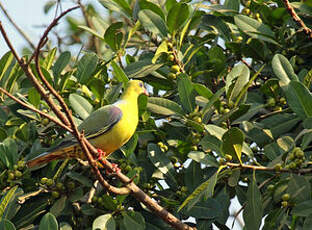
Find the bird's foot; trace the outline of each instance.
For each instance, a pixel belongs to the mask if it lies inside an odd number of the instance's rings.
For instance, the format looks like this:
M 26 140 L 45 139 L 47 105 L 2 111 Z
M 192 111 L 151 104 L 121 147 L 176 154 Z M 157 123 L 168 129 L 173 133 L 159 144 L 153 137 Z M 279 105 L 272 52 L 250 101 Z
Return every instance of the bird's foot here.
M 98 159 L 99 161 L 103 159 L 105 157 L 106 153 L 102 150 L 98 148 L 97 149 L 98 155 Z
M 112 170 L 107 169 L 106 172 L 106 174 L 109 174 L 107 175 L 115 173 L 118 173 L 122 170 L 117 166 L 119 165 L 115 163 L 111 163 L 112 165 Z

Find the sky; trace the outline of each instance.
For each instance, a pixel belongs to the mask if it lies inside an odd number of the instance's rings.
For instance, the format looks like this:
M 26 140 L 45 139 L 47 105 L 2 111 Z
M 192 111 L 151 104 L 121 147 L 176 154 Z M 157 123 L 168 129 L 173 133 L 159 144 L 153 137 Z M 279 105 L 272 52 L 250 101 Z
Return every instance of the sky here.
M 43 33 L 47 25 L 53 20 L 55 12 L 55 8 L 51 9 L 49 14 L 45 14 L 43 10 L 44 5 L 49 1 L 45 0 L 0 0 L 0 2 L 14 21 L 30 38 L 32 42 L 36 45 L 39 41 L 40 37 Z M 6 31 L 8 36 L 16 50 L 21 56 L 22 49 L 27 43 L 23 37 L 21 36 L 7 19 L 0 8 L 0 20 L 3 26 Z M 2 36 L 0 34 L 0 58 L 9 50 Z M 238 210 L 240 206 L 237 199 L 233 199 L 232 204 L 230 208 L 230 213 L 232 213 L 236 210 Z M 75 5 L 72 1 L 66 0 L 62 2 L 62 7 L 63 11 Z M 57 27 L 59 30 L 66 27 L 66 23 L 62 19 Z M 80 12 L 81 11 L 77 10 L 70 13 L 71 16 L 81 16 Z M 91 2 L 96 3 L 96 6 L 100 6 L 99 5 L 96 0 L 86 0 L 81 3 Z M 233 218 L 230 218 L 227 224 L 231 229 Z M 233 230 L 238 230 L 240 228 L 237 222 L 234 226 Z M 240 213 L 239 219 L 242 220 L 242 217 Z

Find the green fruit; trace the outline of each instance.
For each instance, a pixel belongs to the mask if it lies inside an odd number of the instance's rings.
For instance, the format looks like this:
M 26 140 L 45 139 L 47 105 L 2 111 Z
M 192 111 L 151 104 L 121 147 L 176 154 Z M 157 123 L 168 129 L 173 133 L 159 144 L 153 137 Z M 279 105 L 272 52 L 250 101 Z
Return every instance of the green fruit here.
M 175 80 L 177 78 L 177 74 L 171 72 L 168 74 L 168 78 Z
M 16 170 L 18 169 L 18 165 L 13 165 L 13 169 Z
M 53 199 L 54 198 L 58 198 L 60 195 L 61 194 L 57 191 L 53 191 L 52 194 Z
M 251 12 L 249 8 L 245 8 L 242 10 L 242 14 L 249 15 Z
M 22 177 L 23 174 L 21 174 L 23 173 L 17 170 L 15 170 L 14 173 L 15 177 L 18 178 Z
M 48 180 L 48 178 L 44 177 L 42 179 L 41 177 L 40 183 L 42 184 L 46 184 Z
M 282 201 L 281 203 L 282 207 L 286 208 L 288 206 L 288 202 L 286 201 Z
M 276 172 L 278 172 L 282 169 L 282 165 L 279 163 L 275 165 L 274 168 Z
M 273 97 L 269 97 L 271 98 L 268 98 L 267 103 L 267 105 L 271 107 L 275 106 L 276 102 L 274 98 Z
M 283 195 L 282 198 L 283 201 L 288 201 L 290 198 L 290 194 L 287 193 Z
M 126 171 L 129 171 L 133 168 L 129 165 L 127 165 L 125 168 Z
M 234 40 L 239 43 L 243 41 L 243 37 L 241 36 L 239 36 Z
M 98 197 L 97 196 L 93 196 L 92 199 L 92 203 L 96 203 L 98 201 Z
M 57 184 L 56 182 L 56 187 L 57 189 L 62 191 L 64 188 L 64 187 L 63 183 L 59 182 Z
M 173 65 L 171 66 L 171 70 L 173 73 L 177 73 L 180 69 L 181 68 L 177 65 Z
M 49 119 L 47 118 L 43 118 L 41 121 L 42 126 L 43 125 L 45 125 L 49 124 Z
M 304 157 L 304 152 L 300 149 L 295 152 L 295 157 L 300 159 Z
M 187 192 L 187 190 L 188 190 L 186 186 L 182 186 L 181 188 L 181 192 Z
M 199 148 L 195 145 L 191 146 L 191 148 L 192 151 L 197 151 L 198 149 Z
M 197 116 L 196 115 L 193 119 L 193 121 L 200 123 L 202 122 L 202 121 L 201 117 Z
M 230 111 L 230 109 L 226 108 L 224 109 L 224 113 L 229 113 Z
M 99 204 L 103 203 L 104 201 L 102 197 L 99 197 L 97 201 L 98 201 Z
M 275 186 L 271 184 L 269 185 L 268 185 L 267 189 L 268 191 L 272 191 L 273 190 Z
M 19 162 L 18 160 L 17 166 L 18 164 L 18 169 L 21 170 L 25 167 L 25 162 L 21 160 Z
M 297 166 L 298 165 L 294 162 L 291 162 L 289 165 L 290 170 L 291 169 L 295 169 Z
M 173 54 L 170 54 L 168 57 L 168 61 L 172 61 L 170 62 L 174 61 L 175 58 Z
M 47 186 L 52 186 L 54 183 L 53 179 L 48 179 L 46 183 Z
M 160 148 L 164 146 L 164 143 L 162 142 L 158 142 L 157 144 Z
M 225 160 L 228 162 L 232 161 L 233 157 L 231 155 L 227 154 L 225 156 Z
M 9 174 L 8 172 L 8 180 L 13 180 L 15 177 L 14 173 L 10 172 Z

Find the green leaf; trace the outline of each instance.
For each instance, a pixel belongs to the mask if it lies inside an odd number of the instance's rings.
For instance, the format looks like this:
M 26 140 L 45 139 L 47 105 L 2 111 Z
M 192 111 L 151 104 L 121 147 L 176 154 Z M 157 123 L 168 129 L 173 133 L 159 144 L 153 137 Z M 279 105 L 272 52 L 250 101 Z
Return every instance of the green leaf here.
M 243 215 L 245 223 L 245 226 L 246 230 L 250 230 L 259 229 L 261 223 L 263 212 L 263 205 L 262 200 L 261 193 L 257 185 L 255 175 L 255 170 L 254 172 L 253 179 L 251 184 L 248 186 L 247 195 L 247 204 L 244 210 Z
M 40 221 L 39 228 L 39 230 L 58 230 L 58 223 L 54 215 L 50 213 L 48 213 L 44 215 Z
M 231 39 L 231 31 L 228 26 L 221 18 L 211 14 L 207 14 L 209 15 L 204 15 L 202 19 L 202 23 L 201 23 L 200 27 L 209 31 L 212 28 L 216 28 L 221 37 L 225 39 L 226 42 L 229 42 Z
M 145 220 L 141 213 L 133 211 L 122 212 L 123 218 L 123 223 L 126 228 L 126 230 L 145 230 Z
M 298 216 L 306 217 L 312 215 L 312 200 L 308 200 L 304 201 L 295 205 L 295 206 L 292 210 L 292 214 Z
M 107 8 L 113 12 L 116 12 L 121 13 L 126 16 L 129 17 L 131 17 L 132 13 L 130 6 L 127 1 L 123 0 L 99 0 L 99 1 L 103 6 Z
M 71 105 L 71 106 L 76 113 L 83 119 L 87 118 L 93 110 L 93 106 L 83 97 L 77 94 L 74 93 L 69 95 L 69 101 Z
M 241 158 L 242 149 L 244 140 L 244 133 L 238 128 L 235 127 L 230 129 L 222 136 L 222 142 L 223 140 L 222 146 L 222 150 L 224 154 L 228 154 L 232 156 L 236 159 L 241 163 L 242 163 Z
M 66 175 L 72 179 L 76 180 L 77 181 L 81 184 L 87 187 L 92 187 L 92 183 L 91 179 L 79 173 L 72 171 L 73 172 L 68 172 Z
M 236 65 L 227 76 L 226 79 L 226 83 L 225 90 L 226 88 L 227 97 L 230 101 L 234 101 L 235 99 L 241 92 L 244 88 L 244 86 L 248 83 L 250 74 L 249 68 L 246 65 L 242 64 L 238 64 L 240 65 Z
M 16 229 L 13 223 L 10 221 L 6 219 L 2 220 L 0 222 L 0 230 L 14 230 Z
M 221 205 L 217 200 L 210 198 L 207 199 L 207 200 L 196 203 L 192 208 L 187 210 L 183 210 L 183 214 L 188 216 L 192 216 L 201 219 L 213 219 L 221 215 L 221 211 L 222 209 Z
M 172 7 L 168 13 L 167 21 L 167 25 L 170 32 L 171 33 L 172 33 L 180 28 L 186 21 L 189 17 L 190 13 L 189 6 L 185 3 L 177 3 Z
M 141 10 L 147 9 L 152 11 L 157 14 L 164 20 L 165 20 L 165 16 L 161 8 L 152 2 L 144 0 L 140 1 L 139 2 L 140 11 Z
M 193 86 L 197 93 L 202 96 L 206 98 L 207 99 L 211 99 L 214 94 L 213 93 L 211 90 L 202 84 L 198 83 L 193 83 Z
M 288 183 L 287 193 L 289 193 L 295 203 L 299 203 L 310 199 L 311 197 L 311 186 L 308 179 L 304 176 L 296 175 L 297 174 L 292 174 Z
M 57 216 L 61 215 L 63 210 L 64 210 L 66 204 L 67 198 L 66 196 L 63 196 L 57 200 L 50 209 L 50 213 L 57 217 Z
M 178 209 L 178 212 L 182 210 L 187 204 L 188 206 L 188 210 L 192 210 L 190 209 L 205 196 L 205 199 L 207 199 L 213 196 L 214 190 L 214 188 L 216 184 L 218 175 L 221 170 L 227 166 L 220 166 L 216 173 L 206 181 L 197 187 L 192 193 L 192 194 L 187 197 Z
M 91 77 L 95 70 L 98 62 L 98 58 L 96 54 L 94 53 L 87 53 L 79 60 L 77 69 L 76 76 L 79 82 L 79 83 L 83 84 L 87 83 L 90 77 Z
M 179 96 L 182 106 L 183 107 L 185 111 L 189 113 L 193 111 L 195 107 L 195 91 L 193 87 L 192 82 L 188 76 L 184 74 L 180 74 L 178 78 L 177 85 L 178 83 L 178 90 Z
M 92 226 L 92 230 L 115 230 L 116 228 L 116 224 L 114 219 L 112 215 L 113 214 L 103 214 L 105 215 L 98 216 L 93 222 Z
M 14 202 L 15 197 L 18 187 L 19 186 L 15 186 L 9 190 L 1 199 L 0 204 L 0 220 L 4 219 L 5 217 L 5 213 L 8 208 L 9 208 L 9 204 L 12 202 Z
M 174 115 L 174 114 L 181 115 L 181 116 L 185 114 L 180 106 L 180 105 L 175 102 L 164 98 L 154 97 L 148 97 L 148 100 L 147 109 L 152 112 L 155 113 L 167 116 Z
M 152 73 L 158 69 L 163 65 L 162 63 L 158 64 L 153 64 L 150 59 L 145 59 L 137 62 L 134 62 L 128 65 L 125 69 L 126 74 L 130 77 L 128 78 L 142 78 Z
M 115 51 L 119 50 L 121 47 L 122 40 L 123 38 L 123 33 L 119 30 L 123 27 L 123 23 L 121 22 L 115 22 L 117 23 L 112 23 L 107 29 L 105 32 L 104 37 L 106 43 Z
M 165 37 L 166 37 L 168 32 L 165 23 L 161 17 L 157 14 L 150 10 L 146 9 L 147 10 L 141 10 L 138 15 L 141 22 L 144 28 L 149 31 L 160 36 Z
M 2 79 L 6 72 L 12 64 L 14 61 L 14 57 L 13 55 L 10 51 L 8 52 L 4 55 L 1 57 L 0 62 L 0 83 Z
M 155 64 L 157 60 L 161 55 L 162 54 L 164 53 L 168 53 L 168 49 L 167 42 L 165 39 L 158 47 L 152 60 L 152 63 Z
M 13 169 L 13 165 L 16 164 L 19 156 L 18 155 L 18 148 L 16 140 L 10 137 L 1 142 L 0 143 L 0 159 L 4 165 L 6 165 L 7 168 L 12 169 Z
M 38 91 L 34 88 L 30 88 L 28 92 L 28 98 L 29 102 L 35 106 L 36 107 L 40 104 L 41 96 Z
M 295 81 L 291 81 L 285 89 L 286 98 L 289 105 L 292 110 L 302 119 L 312 117 L 312 104 L 310 103 L 312 100 L 312 96 L 310 92 L 305 85 L 304 86 L 301 82 Z
M 66 67 L 69 62 L 71 58 L 71 53 L 68 51 L 64 51 L 66 52 L 61 53 L 57 60 L 53 66 L 52 68 L 53 74 L 55 78 L 58 78 L 61 73 L 65 67 Z
M 148 156 L 149 158 L 153 164 L 160 172 L 164 174 L 171 186 L 177 187 L 177 183 L 176 178 L 177 175 L 173 166 L 173 165 L 167 156 L 161 152 L 159 148 L 156 144 L 152 143 L 151 143 L 147 145 Z
M 219 164 L 215 158 L 215 157 L 212 156 L 204 153 L 205 152 L 194 151 L 192 151 L 188 153 L 188 157 L 193 160 L 197 162 L 198 163 L 204 164 L 208 166 L 217 167 L 219 166 Z
M 53 48 L 53 49 L 49 51 L 48 55 L 46 56 L 42 65 L 45 69 L 49 70 L 50 69 L 52 65 L 56 54 L 57 48 Z
M 287 59 L 287 58 L 280 54 L 275 54 L 272 60 L 272 68 L 274 73 L 279 79 L 279 83 L 281 87 L 287 86 L 291 80 L 298 80 L 298 78 L 294 71 L 292 66 L 288 60 Z
M 114 75 L 118 81 L 123 83 L 125 86 L 126 84 L 129 80 L 127 76 L 117 63 L 115 61 L 111 61 L 111 66 L 112 66 L 114 71 Z
M 270 27 L 248 16 L 243 15 L 239 14 L 239 15 L 234 16 L 234 19 L 235 23 L 238 27 L 240 29 L 245 33 L 252 37 L 253 38 L 261 40 L 272 43 L 276 45 L 278 45 L 278 44 L 275 40 L 275 36 L 274 32 L 270 29 Z

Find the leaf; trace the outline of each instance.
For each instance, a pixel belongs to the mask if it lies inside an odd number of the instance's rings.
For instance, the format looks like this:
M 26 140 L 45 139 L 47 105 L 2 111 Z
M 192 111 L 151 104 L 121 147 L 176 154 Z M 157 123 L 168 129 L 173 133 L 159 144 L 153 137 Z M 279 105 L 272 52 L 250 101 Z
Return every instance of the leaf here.
M 176 174 L 175 170 L 172 163 L 166 155 L 162 153 L 157 145 L 153 143 L 149 143 L 147 147 L 148 155 L 149 158 L 153 164 L 160 172 L 164 174 L 171 186 L 177 187 Z
M 92 182 L 90 178 L 86 177 L 79 173 L 72 171 L 73 172 L 68 172 L 66 175 L 72 179 L 76 180 L 77 181 L 81 184 L 87 187 L 92 187 Z
M 94 53 L 87 53 L 79 60 L 77 69 L 76 76 L 80 84 L 86 84 L 94 72 L 96 68 L 98 62 L 98 58 L 96 54 Z
M 180 105 L 175 102 L 164 98 L 154 97 L 148 97 L 148 100 L 147 109 L 152 112 L 155 113 L 167 116 L 174 115 L 174 114 L 179 115 L 184 115 L 184 112 L 180 106 Z
M 139 4 L 140 10 L 147 9 L 152 11 L 157 14 L 164 20 L 165 20 L 165 16 L 161 8 L 157 5 L 152 2 L 144 0 L 140 1 L 139 0 Z
M 1 199 L 0 204 L 0 220 L 4 219 L 5 215 L 4 217 L 5 212 L 9 206 L 9 203 L 14 202 L 14 201 L 18 186 L 15 186 L 12 188 L 7 192 L 6 193 Z
M 152 63 L 155 64 L 157 60 L 161 55 L 162 54 L 164 53 L 168 53 L 168 49 L 167 42 L 165 39 L 158 47 L 152 60 Z
M 39 230 L 58 230 L 58 224 L 56 219 L 54 215 L 50 213 L 46 213 L 42 218 L 40 221 L 39 228 Z
M 123 0 L 99 0 L 99 1 L 103 6 L 107 8 L 113 12 L 121 13 L 122 14 L 128 17 L 131 17 L 132 13 L 132 11 L 127 1 Z
M 180 28 L 186 21 L 189 17 L 190 13 L 189 6 L 185 3 L 178 3 L 174 5 L 173 6 L 168 13 L 167 20 L 167 25 L 170 32 L 172 33 Z
M 92 226 L 92 230 L 115 230 L 116 228 L 116 224 L 114 219 L 112 215 L 113 214 L 103 214 L 105 215 L 98 216 L 93 222 Z
M 222 142 L 223 140 L 222 146 L 222 150 L 224 154 L 228 154 L 232 156 L 236 159 L 241 163 L 242 163 L 241 158 L 242 148 L 244 140 L 244 133 L 238 128 L 235 127 L 230 129 L 222 136 Z
M 123 27 L 123 23 L 121 22 L 115 22 L 110 25 L 105 32 L 104 37 L 106 43 L 110 46 L 113 51 L 115 51 L 120 50 L 123 37 L 123 33 L 119 30 Z
M 205 152 L 194 151 L 192 151 L 188 153 L 188 157 L 193 160 L 197 162 L 208 166 L 217 167 L 219 166 L 219 164 L 215 158 L 215 157 L 212 156 L 204 153 Z
M 57 217 L 57 216 L 61 215 L 61 214 L 64 209 L 66 204 L 67 198 L 66 196 L 63 196 L 57 200 L 50 209 L 50 213 Z
M 35 88 L 30 88 L 28 92 L 28 98 L 29 102 L 35 106 L 36 108 L 40 103 L 41 95 L 39 93 Z
M 226 83 L 225 90 L 226 88 L 227 97 L 230 101 L 234 101 L 237 96 L 239 96 L 239 95 L 244 88 L 244 86 L 248 83 L 250 75 L 250 72 L 248 67 L 244 64 L 238 64 L 240 65 L 236 65 L 227 76 L 226 79 Z
M 129 211 L 122 213 L 123 217 L 123 223 L 126 228 L 126 230 L 145 230 L 145 220 L 141 213 L 133 211 Z
M 308 200 L 304 201 L 295 205 L 295 206 L 292 210 L 292 214 L 298 216 L 306 217 L 312 215 L 312 200 Z
M 142 78 L 152 73 L 158 69 L 163 65 L 162 63 L 158 64 L 153 64 L 150 59 L 146 59 L 136 62 L 134 62 L 128 65 L 125 69 L 126 74 L 130 77 L 128 78 Z
M 14 230 L 16 229 L 13 223 L 10 221 L 6 219 L 2 220 L 0 222 L 0 230 Z
M 245 33 L 252 37 L 253 38 L 261 40 L 272 43 L 276 45 L 278 45 L 278 44 L 275 40 L 275 36 L 274 32 L 270 29 L 270 27 L 258 21 L 257 20 L 247 16 L 239 14 L 239 15 L 234 16 L 234 19 L 235 23 L 238 27 L 240 29 Z
M 0 159 L 4 165 L 8 168 L 13 170 L 13 165 L 17 163 L 18 159 L 18 148 L 16 140 L 10 137 L 1 142 L 0 143 Z
M 71 105 L 71 106 L 76 113 L 83 119 L 87 118 L 93 110 L 93 106 L 83 97 L 77 94 L 73 93 L 69 95 L 69 101 Z
M 195 107 L 195 91 L 193 87 L 192 83 L 188 76 L 184 74 L 180 74 L 177 82 L 178 86 L 178 90 L 179 96 L 182 106 L 183 107 L 185 111 L 189 113 L 193 111 Z
M 305 85 L 304 86 L 301 82 L 295 81 L 290 81 L 290 82 L 287 88 L 285 88 L 285 92 L 287 101 L 291 109 L 302 119 L 312 117 L 312 104 L 310 103 L 312 100 L 312 96 L 310 92 Z
M 209 30 L 212 28 L 216 28 L 221 37 L 225 39 L 226 42 L 229 42 L 231 39 L 231 31 L 228 26 L 221 18 L 211 14 L 209 14 L 203 16 L 202 21 L 199 27 L 208 30 Z
M 224 168 L 227 166 L 222 165 L 224 166 L 220 166 L 216 173 L 206 181 L 197 187 L 192 193 L 192 194 L 187 197 L 178 209 L 178 212 L 182 210 L 187 204 L 188 206 L 188 210 L 191 210 L 193 206 L 203 198 L 204 195 L 206 200 L 207 199 L 213 196 L 214 188 L 216 184 L 217 180 L 218 173 Z
M 138 15 L 141 22 L 144 28 L 149 31 L 160 36 L 165 37 L 166 37 L 168 32 L 165 23 L 161 17 L 157 14 L 150 10 L 146 9 L 142 10 L 141 10 Z
M 0 83 L 2 79 L 6 72 L 12 64 L 14 61 L 14 57 L 13 55 L 10 51 L 8 52 L 1 57 L 0 62 Z
M 193 86 L 197 93 L 202 96 L 206 98 L 207 99 L 211 99 L 213 96 L 214 95 L 212 91 L 208 88 L 202 84 L 198 83 L 193 83 Z
M 216 218 L 221 215 L 221 211 L 222 209 L 221 205 L 217 200 L 210 198 L 209 198 L 205 201 L 203 201 L 199 202 L 192 207 L 192 208 L 188 210 L 184 210 L 183 213 L 184 215 L 191 216 L 201 219 L 212 219 Z
M 121 66 L 117 65 L 115 61 L 111 61 L 111 65 L 112 65 L 114 71 L 114 75 L 119 82 L 122 82 L 125 86 L 126 84 L 129 80 L 125 73 L 124 72 L 120 67 Z
M 295 203 L 299 203 L 310 199 L 311 197 L 311 186 L 308 180 L 309 179 L 304 176 L 296 175 L 297 174 L 292 174 L 288 183 L 287 194 L 288 192 L 293 199 Z
M 298 78 L 294 71 L 292 66 L 288 60 L 287 59 L 287 58 L 280 54 L 275 54 L 272 60 L 272 68 L 274 73 L 279 79 L 279 83 L 281 87 L 283 87 L 287 86 L 290 82 L 292 80 L 298 80 Z
M 255 175 L 255 171 L 254 170 L 253 179 L 251 185 L 248 186 L 247 195 L 247 204 L 244 210 L 243 215 L 245 223 L 245 226 L 246 230 L 250 230 L 259 229 L 261 223 L 263 212 L 263 206 L 261 194 L 260 190 L 258 188 L 256 181 Z
M 48 54 L 44 59 L 44 61 L 42 65 L 45 69 L 49 70 L 51 67 L 54 60 L 56 54 L 57 48 L 54 48 L 50 50 Z
M 71 57 L 71 53 L 68 51 L 64 51 L 66 52 L 61 53 L 57 60 L 53 66 L 52 68 L 53 74 L 55 78 L 59 78 L 58 77 L 69 62 Z

